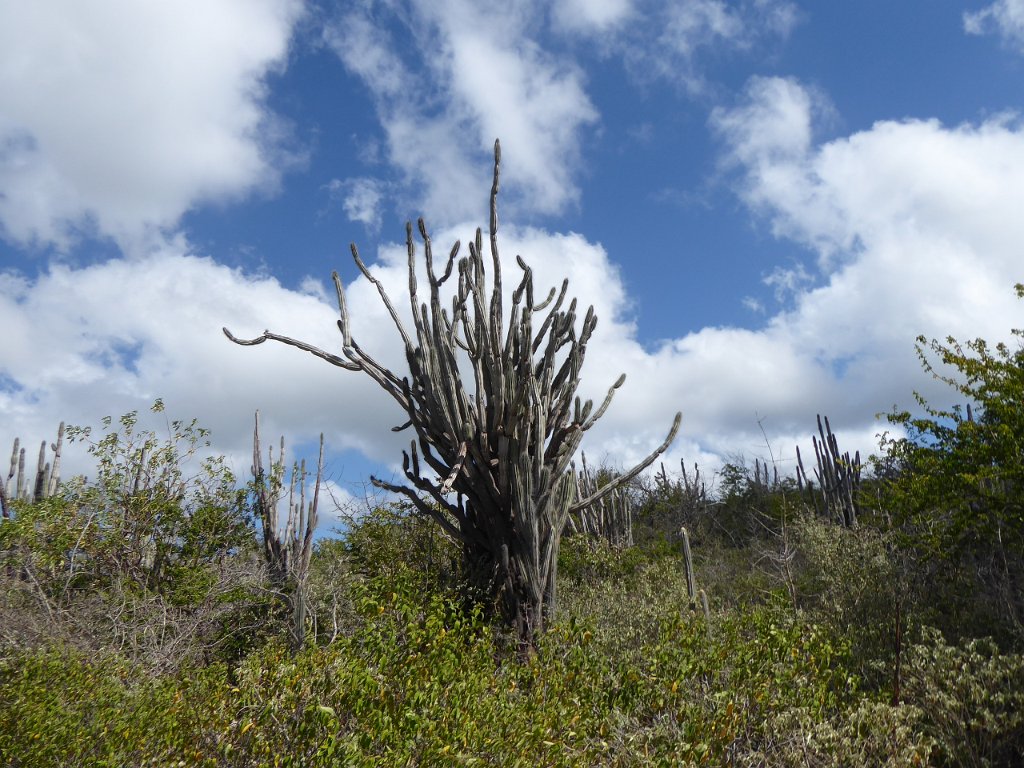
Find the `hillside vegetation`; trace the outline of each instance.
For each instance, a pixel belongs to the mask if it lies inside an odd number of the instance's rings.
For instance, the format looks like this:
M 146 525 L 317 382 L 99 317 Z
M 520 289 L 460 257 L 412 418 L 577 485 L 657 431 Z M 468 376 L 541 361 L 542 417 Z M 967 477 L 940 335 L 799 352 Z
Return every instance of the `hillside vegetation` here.
M 1024 638 L 1021 619 L 1024 368 L 1020 350 L 950 342 L 922 347 L 922 353 L 972 406 L 971 414 L 922 406 L 923 418 L 897 412 L 889 418 L 909 436 L 882 441 L 884 450 L 857 485 L 857 523 L 850 527 L 790 479 L 769 477 L 764 469 L 727 465 L 713 494 L 693 472 L 634 481 L 616 498 L 631 514 L 605 517 L 605 534 L 576 517 L 559 555 L 559 611 L 534 648 L 524 653 L 515 632 L 462 575 L 459 543 L 428 518 L 401 504 L 382 506 L 354 520 L 343 537 L 318 541 L 307 573 L 303 647 L 291 643 L 289 582 L 274 581 L 254 522 L 257 485 L 239 486 L 217 458 L 198 461 L 205 433 L 194 424 L 176 423 L 169 441 L 138 431 L 131 413 L 91 443 L 101 470 L 94 482 L 71 481 L 47 498 L 9 499 L 0 531 L 0 757 L 9 766 L 652 765 L 1018 765 L 1024 746 Z M 610 531 L 628 523 L 630 544 Z
M 795 478 L 780 477 L 775 467 L 733 461 L 709 489 L 697 469 L 645 474 L 680 427 L 678 414 L 663 443 L 628 471 L 574 464 L 583 435 L 607 410 L 623 376 L 598 405 L 577 396 L 586 348 L 597 321 L 591 307 L 580 322 L 566 282 L 542 298 L 522 257 L 514 278 L 502 274 L 497 242 L 500 147 L 496 144 L 487 259 L 481 230 L 458 261 L 459 244 L 435 267 L 427 226 L 408 227 L 410 328 L 352 247 L 359 270 L 375 285 L 403 343 L 408 372 L 385 369 L 352 338 L 343 284 L 336 275 L 342 355 L 269 331 L 236 344 L 284 343 L 376 383 L 400 405 L 413 438 L 404 460 L 404 485 L 374 480 L 396 500 L 357 515 L 339 538 L 315 540 L 323 465 L 287 464 L 284 444 L 264 450 L 256 426 L 252 480 L 235 478 L 220 457 L 203 457 L 209 435 L 195 422 L 170 421 L 166 439 L 139 429 L 136 412 L 92 430 L 61 425 L 56 443 L 42 446 L 34 483 L 17 444 L 0 497 L 0 764 L 6 766 L 686 766 L 1017 766 L 1024 745 L 1024 349 L 919 339 L 922 361 L 967 409 L 919 403 L 915 412 L 896 411 L 872 462 L 842 451 L 827 419 L 819 418 L 814 450 Z M 94 480 L 59 481 L 63 439 L 86 443 L 98 466 Z

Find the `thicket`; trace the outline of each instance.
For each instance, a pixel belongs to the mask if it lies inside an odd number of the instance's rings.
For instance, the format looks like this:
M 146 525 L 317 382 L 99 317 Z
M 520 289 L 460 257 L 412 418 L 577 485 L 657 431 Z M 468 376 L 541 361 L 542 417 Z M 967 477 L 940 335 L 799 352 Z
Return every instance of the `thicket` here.
M 467 593 L 460 542 L 408 504 L 391 503 L 354 517 L 342 537 L 320 539 L 312 553 L 305 590 L 304 648 L 295 649 L 288 599 L 275 580 L 259 523 L 260 484 L 241 486 L 219 459 L 199 456 L 208 435 L 196 423 L 170 422 L 166 439 L 138 430 L 136 413 L 105 423 L 102 435 L 70 427 L 68 439 L 87 442 L 97 461 L 97 477 L 64 482 L 54 495 L 9 497 L 0 533 L 0 757 L 5 765 L 599 765 L 1017 765 L 1024 746 L 1024 644 L 1009 584 L 1022 553 L 1014 539 L 1015 479 L 1024 457 L 1010 445 L 1024 383 L 1019 352 L 948 342 L 928 349 L 975 352 L 943 359 L 972 386 L 972 414 L 924 409 L 904 438 L 886 440 L 860 493 L 857 524 L 822 511 L 796 482 L 734 461 L 711 490 L 698 471 L 661 472 L 623 486 L 615 503 L 629 513 L 580 518 L 559 552 L 559 613 L 525 657 L 516 634 Z M 628 517 L 633 545 L 601 531 L 601 519 L 618 531 Z M 611 471 L 603 468 L 578 481 L 600 485 Z M 1004 564 L 998 575 L 991 567 L 991 549 Z M 707 614 L 694 596 L 707 595 Z
M 560 441 L 545 464 L 543 431 L 519 448 L 548 491 L 566 494 L 555 506 L 533 496 L 530 521 L 547 526 L 548 554 L 512 562 L 525 541 L 500 526 L 504 507 L 463 524 L 480 506 L 445 501 L 462 473 L 481 479 L 483 468 L 469 469 L 472 434 L 430 434 L 429 381 L 401 386 L 423 455 L 433 450 L 445 471 L 419 495 L 361 511 L 339 535 L 314 541 L 319 483 L 297 463 L 286 495 L 284 446 L 264 459 L 257 430 L 251 481 L 233 476 L 221 458 L 202 456 L 209 436 L 196 422 L 169 421 L 164 438 L 140 429 L 137 413 L 105 421 L 100 434 L 72 426 L 42 449 L 34 483 L 17 446 L 0 495 L 0 762 L 4 766 L 332 766 L 453 765 L 1014 766 L 1024 753 L 1024 636 L 1021 619 L 1024 566 L 1024 352 L 1006 346 L 921 340 L 922 360 L 970 409 L 940 408 L 920 399 L 918 411 L 890 413 L 893 430 L 868 465 L 842 451 L 826 419 L 819 419 L 814 468 L 790 479 L 757 459 L 751 468 L 737 457 L 710 482 L 697 468 L 645 475 L 565 463 Z M 453 312 L 416 325 L 420 336 L 463 317 L 462 350 L 478 348 L 488 331 L 468 322 L 465 301 L 479 301 L 480 242 L 462 270 Z M 97 462 L 96 477 L 58 480 L 62 437 L 86 444 Z M 535 400 L 567 415 L 552 428 L 585 428 L 595 417 L 566 387 L 563 398 Z M 572 311 L 557 312 L 548 317 L 557 339 L 571 345 Z M 407 345 L 410 365 L 441 367 L 424 341 Z M 484 524 L 498 526 L 486 556 L 466 539 Z M 547 353 L 527 326 L 518 354 Z M 560 368 L 535 367 L 549 393 Z M 521 312 L 537 310 L 525 276 Z M 578 349 L 565 371 L 574 381 L 582 355 Z M 499 417 L 478 406 L 473 424 Z M 432 303 L 441 279 L 430 276 Z M 410 458 L 409 482 L 420 474 Z

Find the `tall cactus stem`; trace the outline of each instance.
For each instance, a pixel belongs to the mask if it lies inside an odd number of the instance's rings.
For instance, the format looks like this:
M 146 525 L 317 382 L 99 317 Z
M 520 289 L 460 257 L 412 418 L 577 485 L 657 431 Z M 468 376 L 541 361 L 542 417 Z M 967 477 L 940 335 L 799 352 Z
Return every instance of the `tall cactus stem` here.
M 680 528 L 683 546 L 685 571 L 687 586 L 687 590 L 691 611 L 696 605 L 697 595 L 695 583 L 696 583 L 689 537 L 686 527 Z
M 832 432 L 828 417 L 817 416 L 818 437 L 811 437 L 816 459 L 815 475 L 818 487 L 808 477 L 798 448 L 797 478 L 799 487 L 811 500 L 817 514 L 827 517 L 849 528 L 856 527 L 859 514 L 859 503 L 858 498 L 861 479 L 862 464 L 859 451 L 851 458 L 849 452 L 840 454 L 837 437 Z
M 62 421 L 59 426 L 57 440 L 51 447 L 54 453 L 53 461 L 46 492 L 47 497 L 51 497 L 55 495 L 60 483 L 60 479 L 62 456 L 63 443 L 65 431 L 65 422 Z

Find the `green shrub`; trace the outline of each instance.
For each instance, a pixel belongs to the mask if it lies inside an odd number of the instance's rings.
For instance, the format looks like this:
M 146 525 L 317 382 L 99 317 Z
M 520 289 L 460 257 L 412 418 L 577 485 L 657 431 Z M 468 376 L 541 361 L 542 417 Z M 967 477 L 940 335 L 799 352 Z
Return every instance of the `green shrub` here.
M 605 539 L 582 534 L 564 537 L 560 545 L 558 565 L 560 580 L 575 582 L 615 581 L 635 576 L 643 564 L 647 562 L 661 550 L 649 552 L 637 547 L 615 548 Z
M 352 572 L 365 579 L 408 577 L 417 579 L 417 592 L 425 595 L 454 586 L 459 582 L 461 552 L 456 543 L 441 530 L 439 525 L 412 510 L 406 504 L 392 504 L 378 507 L 352 521 L 344 536 L 345 548 Z
M 193 422 L 170 421 L 167 439 L 138 429 L 137 412 L 124 415 L 114 427 L 111 418 L 103 419 L 103 435 L 94 441 L 88 428 L 68 427 L 69 441 L 86 441 L 98 467 L 95 481 L 80 477 L 61 486 L 58 495 L 35 502 L 15 502 L 13 518 L 0 524 L 0 656 L 27 646 L 68 643 L 84 648 L 118 648 L 131 657 L 162 667 L 204 659 L 238 640 L 237 627 L 224 634 L 226 614 L 239 615 L 237 603 L 252 599 L 260 586 L 261 568 L 253 558 L 253 529 L 243 496 L 222 457 L 196 458 L 207 442 L 208 433 Z M 164 410 L 158 400 L 153 412 Z
M 902 561 L 891 537 L 869 527 L 849 528 L 833 524 L 810 514 L 792 520 L 789 531 L 795 554 L 792 565 L 793 588 L 798 604 L 831 629 L 832 633 L 849 639 L 853 663 L 858 674 L 873 688 L 892 691 L 896 658 L 903 635 L 916 620 L 910 607 L 915 604 L 909 582 L 908 565 Z
M 458 765 L 584 766 L 766 764 L 795 765 L 798 752 L 813 755 L 817 765 L 863 765 L 845 755 L 854 743 L 867 756 L 894 764 L 902 756 L 924 753 L 927 747 L 912 710 L 868 706 L 847 666 L 849 650 L 823 627 L 783 606 L 764 606 L 717 618 L 710 637 L 703 619 L 671 607 L 655 619 L 655 632 L 636 634 L 637 653 L 620 657 L 610 639 L 599 643 L 594 622 L 567 620 L 545 634 L 536 650 L 524 658 L 504 645 L 479 610 L 466 612 L 459 601 L 417 593 L 417 581 L 408 577 L 384 576 L 352 585 L 351 600 L 361 622 L 330 645 L 293 653 L 280 642 L 270 642 L 230 671 L 220 664 L 195 672 L 157 675 L 110 655 L 94 660 L 64 649 L 22 654 L 0 670 L 0 754 L 9 766 L 98 765 L 324 766 Z
M 324 648 L 311 649 L 292 657 L 282 648 L 270 648 L 248 660 L 239 671 L 239 714 L 229 735 L 233 765 L 295 765 L 443 765 L 464 762 L 485 765 L 588 765 L 586 735 L 579 727 L 582 713 L 599 713 L 601 709 L 585 698 L 598 690 L 586 684 L 589 658 L 550 637 L 550 647 L 524 663 L 495 661 L 502 656 L 480 612 L 466 614 L 458 605 L 435 595 L 424 608 L 419 598 L 411 602 L 406 583 L 380 601 L 384 585 L 371 585 L 355 600 L 366 621 L 359 631 Z
M 89 765 L 113 768 L 150 765 L 217 765 L 217 734 L 227 727 L 230 696 L 223 665 L 192 671 L 186 676 L 171 675 L 154 678 L 140 667 L 110 654 L 88 657 L 72 648 L 58 647 L 25 653 L 0 665 L 0 758 L 6 766 L 39 768 Z
M 931 567 L 931 580 L 949 601 L 948 619 L 941 626 L 949 636 L 967 629 L 969 637 L 993 634 L 1024 646 L 1024 530 L 1024 451 L 1020 445 L 1024 427 L 1024 350 L 1018 342 L 1016 350 L 1003 343 L 992 346 L 981 338 L 961 343 L 949 336 L 944 343 L 918 337 L 918 352 L 925 370 L 948 385 L 968 409 L 966 415 L 960 405 L 937 408 L 915 393 L 922 416 L 896 410 L 888 417 L 907 437 L 883 439 L 884 456 L 876 461 L 878 472 L 886 478 L 884 502 L 904 533 L 904 543 Z M 1024 285 L 1016 285 L 1017 296 L 1024 298 Z M 1024 340 L 1024 330 L 1013 329 L 1013 335 Z
M 978 639 L 966 641 L 957 646 L 949 645 L 937 630 L 925 629 L 921 641 L 909 649 L 906 667 L 905 699 L 923 711 L 925 732 L 935 740 L 943 764 L 954 766 L 1016 766 L 1024 752 L 1024 655 L 1001 653 L 992 640 Z
M 361 620 L 352 599 L 352 585 L 357 577 L 353 569 L 349 552 L 345 541 L 340 539 L 322 539 L 316 543 L 311 560 L 307 589 L 307 613 L 312 626 L 314 642 L 324 645 L 357 630 Z
M 865 698 L 860 703 L 825 720 L 816 720 L 812 713 L 803 709 L 790 709 L 771 716 L 764 729 L 775 736 L 762 747 L 739 756 L 735 764 L 745 766 L 776 766 L 783 768 L 900 768 L 929 765 L 935 745 L 921 730 L 923 717 L 920 709 L 906 705 L 895 706 Z

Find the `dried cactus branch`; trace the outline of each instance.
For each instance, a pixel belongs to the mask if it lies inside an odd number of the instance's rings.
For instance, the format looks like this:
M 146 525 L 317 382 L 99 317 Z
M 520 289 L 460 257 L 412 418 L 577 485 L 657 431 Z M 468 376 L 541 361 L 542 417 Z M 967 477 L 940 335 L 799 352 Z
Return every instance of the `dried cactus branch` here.
M 351 370 L 359 370 L 359 367 L 319 348 L 312 345 L 289 337 L 266 331 L 258 337 L 248 340 L 235 337 L 225 326 L 222 331 L 232 342 L 244 346 L 252 346 L 261 344 L 268 340 L 277 341 L 281 343 L 299 348 L 325 360 L 333 365 Z

